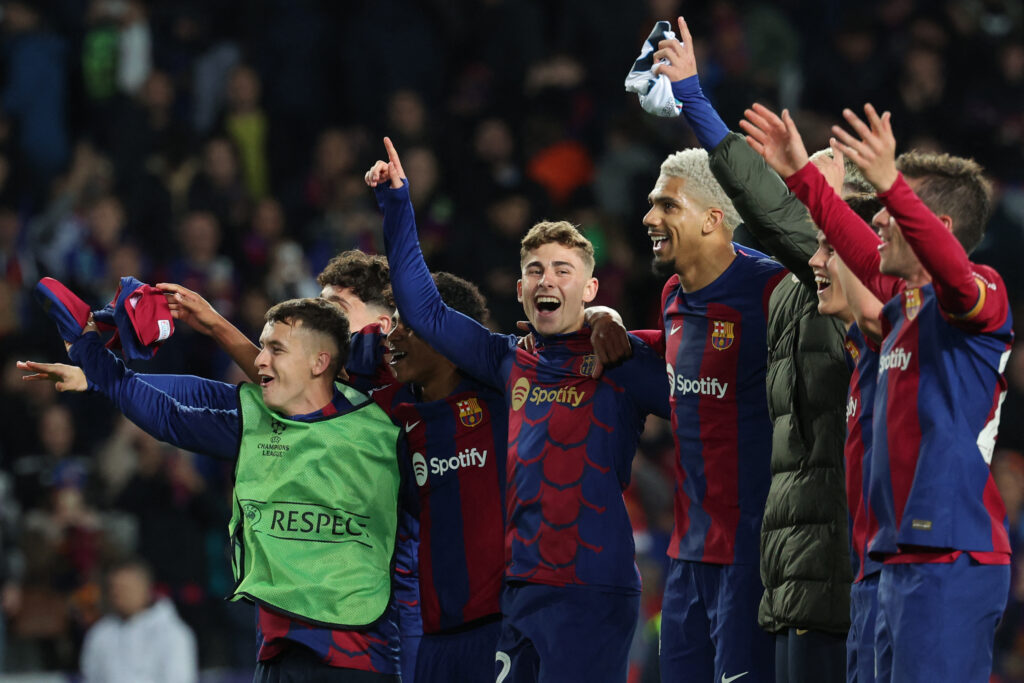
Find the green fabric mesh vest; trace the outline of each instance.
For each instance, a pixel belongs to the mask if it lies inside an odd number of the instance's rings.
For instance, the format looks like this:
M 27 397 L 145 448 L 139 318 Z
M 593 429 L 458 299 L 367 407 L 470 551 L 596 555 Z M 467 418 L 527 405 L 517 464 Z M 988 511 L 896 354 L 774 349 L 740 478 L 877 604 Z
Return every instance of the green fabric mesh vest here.
M 229 528 L 233 549 L 233 571 L 236 585 L 230 599 L 247 598 L 310 623 L 334 627 L 360 627 L 376 621 L 387 607 L 391 592 L 391 573 L 397 529 L 399 474 L 396 447 L 399 431 L 380 408 L 365 395 L 348 386 L 336 385 L 357 409 L 347 413 L 311 422 L 299 422 L 277 415 L 264 405 L 258 385 L 245 383 L 238 388 L 243 423 L 234 490 L 234 505 Z

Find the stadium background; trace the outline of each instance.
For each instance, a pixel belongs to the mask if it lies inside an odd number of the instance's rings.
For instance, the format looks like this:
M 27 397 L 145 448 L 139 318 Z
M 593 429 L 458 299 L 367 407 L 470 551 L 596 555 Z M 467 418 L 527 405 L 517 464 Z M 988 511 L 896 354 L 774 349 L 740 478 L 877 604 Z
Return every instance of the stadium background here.
M 734 127 L 751 101 L 792 108 L 810 149 L 822 147 L 842 107 L 869 102 L 892 111 L 900 150 L 925 147 L 976 157 L 996 182 L 996 210 L 976 258 L 1001 270 L 1020 319 L 1024 270 L 1024 4 L 1011 0 L 820 2 L 517 0 L 147 0 L 8 0 L 0 4 L 0 362 L 0 579 L 8 672 L 75 671 L 83 631 L 102 613 L 102 570 L 113 559 L 135 551 L 154 565 L 160 586 L 196 631 L 208 680 L 247 679 L 253 661 L 252 611 L 221 600 L 229 581 L 224 539 L 231 466 L 157 443 L 118 417 L 101 397 L 59 395 L 47 384 L 21 382 L 15 359 L 64 360 L 65 354 L 52 325 L 31 301 L 30 288 L 43 275 L 57 277 L 97 307 L 110 300 L 120 274 L 181 283 L 201 293 L 253 337 L 270 302 L 318 292 L 313 276 L 341 249 L 380 251 L 379 216 L 361 175 L 382 152 L 381 135 L 394 138 L 409 176 L 427 263 L 477 281 L 488 296 L 496 329 L 511 331 L 522 312 L 514 297 L 519 238 L 536 219 L 565 217 L 580 225 L 598 248 L 599 302 L 617 308 L 630 326 L 656 327 L 659 284 L 649 272 L 649 238 L 640 222 L 660 161 L 668 152 L 697 144 L 683 122 L 647 117 L 621 82 L 655 20 L 685 14 L 695 38 L 702 84 L 727 123 Z M 671 516 L 671 441 L 661 423 L 652 423 L 635 463 L 629 499 L 645 581 L 645 618 L 657 610 Z M 1024 489 L 1024 353 L 1015 353 L 1006 374 L 1010 382 L 994 469 L 1009 510 L 1015 548 L 1024 540 L 1019 521 Z M 145 370 L 188 373 L 235 382 L 242 376 L 209 341 L 181 327 Z M 1024 680 L 1024 582 L 1016 571 L 1010 603 L 997 640 L 996 671 L 1000 681 Z M 637 642 L 638 677 L 649 642 Z

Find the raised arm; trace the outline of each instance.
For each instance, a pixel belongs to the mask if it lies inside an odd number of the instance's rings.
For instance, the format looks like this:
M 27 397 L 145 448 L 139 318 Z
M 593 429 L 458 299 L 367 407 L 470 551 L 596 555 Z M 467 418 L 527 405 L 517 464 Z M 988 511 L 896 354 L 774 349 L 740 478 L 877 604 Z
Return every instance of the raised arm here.
M 390 161 L 378 161 L 365 176 L 367 184 L 374 189 L 378 204 L 383 214 L 384 237 L 396 305 L 404 322 L 431 346 L 467 373 L 481 381 L 499 387 L 504 386 L 501 363 L 515 347 L 516 337 L 494 334 L 475 321 L 444 304 L 427 267 L 418 242 L 415 217 L 408 190 L 408 183 L 397 153 L 389 138 L 384 138 Z
M 849 109 L 843 111 L 844 116 L 860 139 L 838 126 L 832 128 L 847 155 L 863 170 L 866 179 L 878 190 L 878 197 L 887 208 L 892 219 L 898 224 L 900 232 L 932 279 L 938 301 L 943 310 L 955 318 L 970 317 L 976 324 L 1001 326 L 1006 314 L 1005 296 L 988 298 L 985 278 L 977 273 L 966 252 L 945 221 L 929 209 L 897 170 L 895 159 L 895 141 L 891 126 L 891 115 L 887 111 L 880 116 L 869 102 L 864 105 L 866 123 Z
M 766 107 L 756 104 L 745 112 L 746 119 L 740 124 L 747 134 L 747 141 L 785 181 L 787 186 L 807 207 L 815 224 L 824 232 L 830 243 L 851 270 L 877 298 L 885 302 L 897 293 L 899 286 L 898 279 L 880 275 L 878 270 L 879 258 L 877 250 L 880 240 L 873 230 L 839 197 L 822 174 L 809 160 L 802 140 L 788 111 L 784 110 L 781 118 Z
M 104 347 L 98 334 L 86 333 L 69 348 L 69 357 L 79 365 L 96 388 L 113 401 L 125 416 L 155 438 L 188 450 L 228 459 L 236 458 L 241 432 L 241 422 L 235 398 L 233 409 L 188 406 L 177 401 L 170 395 L 143 381 L 111 352 Z M 236 389 L 232 385 L 194 377 L 193 381 L 198 385 L 203 385 L 203 390 L 217 394 L 221 405 L 227 404 L 229 396 L 235 396 Z
M 251 381 L 258 382 L 255 361 L 260 348 L 255 344 L 218 312 L 199 294 L 180 285 L 171 283 L 159 283 L 155 285 L 165 293 L 173 317 L 201 333 L 212 337 L 217 343 L 232 359 Z
M 744 140 L 741 136 L 730 131 L 701 89 L 692 39 L 686 23 L 681 16 L 678 20 L 680 40 L 663 40 L 654 56 L 656 62 L 665 59 L 667 63 L 656 63 L 655 70 L 671 78 L 673 94 L 682 104 L 682 112 L 701 145 L 708 151 L 711 169 L 716 179 L 735 205 L 746 227 L 761 244 L 808 287 L 815 288 L 814 275 L 807 262 L 817 247 L 814 227 L 806 208 L 786 187 L 780 178 Z

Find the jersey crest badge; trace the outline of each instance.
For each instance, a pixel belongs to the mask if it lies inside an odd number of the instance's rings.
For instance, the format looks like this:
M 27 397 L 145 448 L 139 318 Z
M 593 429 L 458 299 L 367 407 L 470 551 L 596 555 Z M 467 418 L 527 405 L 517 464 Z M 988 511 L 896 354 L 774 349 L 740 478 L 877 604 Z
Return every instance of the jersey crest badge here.
M 595 369 L 597 359 L 595 354 L 587 354 L 582 358 L 579 369 L 579 374 L 586 377 L 590 377 Z
M 921 303 L 920 288 L 912 288 L 905 291 L 905 315 L 909 322 L 915 319 L 920 311 Z
M 859 362 L 859 351 L 855 343 L 850 340 L 846 340 L 845 345 L 846 349 L 855 364 Z
M 483 412 L 476 398 L 470 398 L 464 400 L 458 401 L 459 417 L 463 425 L 467 427 L 474 427 L 482 422 Z
M 729 349 L 732 345 L 734 341 L 734 322 L 718 321 L 713 321 L 713 329 L 711 337 L 711 343 L 714 349 L 721 351 Z

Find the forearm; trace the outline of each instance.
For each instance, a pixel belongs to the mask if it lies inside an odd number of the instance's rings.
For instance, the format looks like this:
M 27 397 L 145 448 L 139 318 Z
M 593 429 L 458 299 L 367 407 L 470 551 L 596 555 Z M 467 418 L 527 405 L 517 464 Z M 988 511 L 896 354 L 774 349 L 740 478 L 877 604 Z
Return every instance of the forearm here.
M 970 311 L 978 301 L 979 291 L 972 267 L 966 252 L 954 235 L 911 189 L 900 174 L 892 187 L 878 196 L 898 224 L 902 235 L 932 279 L 937 299 L 944 310 L 956 315 Z
M 135 373 L 135 378 L 150 385 L 168 395 L 177 402 L 183 405 L 198 408 L 211 408 L 225 410 L 230 410 L 237 407 L 237 394 L 234 386 L 216 382 L 197 382 L 197 377 L 188 375 Z
M 746 227 L 771 255 L 776 258 L 808 287 L 814 287 L 814 276 L 808 262 L 817 247 L 815 226 L 807 209 L 779 177 L 739 134 L 730 133 L 711 152 L 709 159 L 711 169 L 716 179 L 733 202 Z
M 886 302 L 899 291 L 899 278 L 880 275 L 878 247 L 882 242 L 875 233 L 830 187 L 821 173 L 810 161 L 802 169 L 785 179 L 786 185 L 807 207 L 815 224 L 824 232 L 830 244 L 855 276 L 881 301 Z
M 502 354 L 508 352 L 485 327 L 444 304 L 427 267 L 418 242 L 414 215 L 407 184 L 401 188 L 394 189 L 384 185 L 375 188 L 376 197 L 383 214 L 384 237 L 396 306 L 404 323 L 410 327 L 433 348 L 456 364 L 467 373 L 492 386 L 501 386 L 500 365 Z
M 694 75 L 672 83 L 673 96 L 683 104 L 682 112 L 701 145 L 710 152 L 729 134 L 729 129 L 702 91 L 698 76 Z
M 255 360 L 260 351 L 259 347 L 226 319 L 222 318 L 220 322 L 212 327 L 210 335 L 253 383 L 259 381 L 255 365 Z
M 120 409 L 128 419 L 156 438 L 179 447 L 217 457 L 236 458 L 241 426 L 236 402 L 233 410 L 192 407 L 178 402 L 173 397 L 150 384 L 141 380 L 112 353 L 103 346 L 97 334 L 84 334 L 69 350 L 70 358 L 81 367 L 90 381 Z M 194 378 L 195 382 L 208 384 L 207 390 L 226 392 L 235 392 L 231 385 Z

